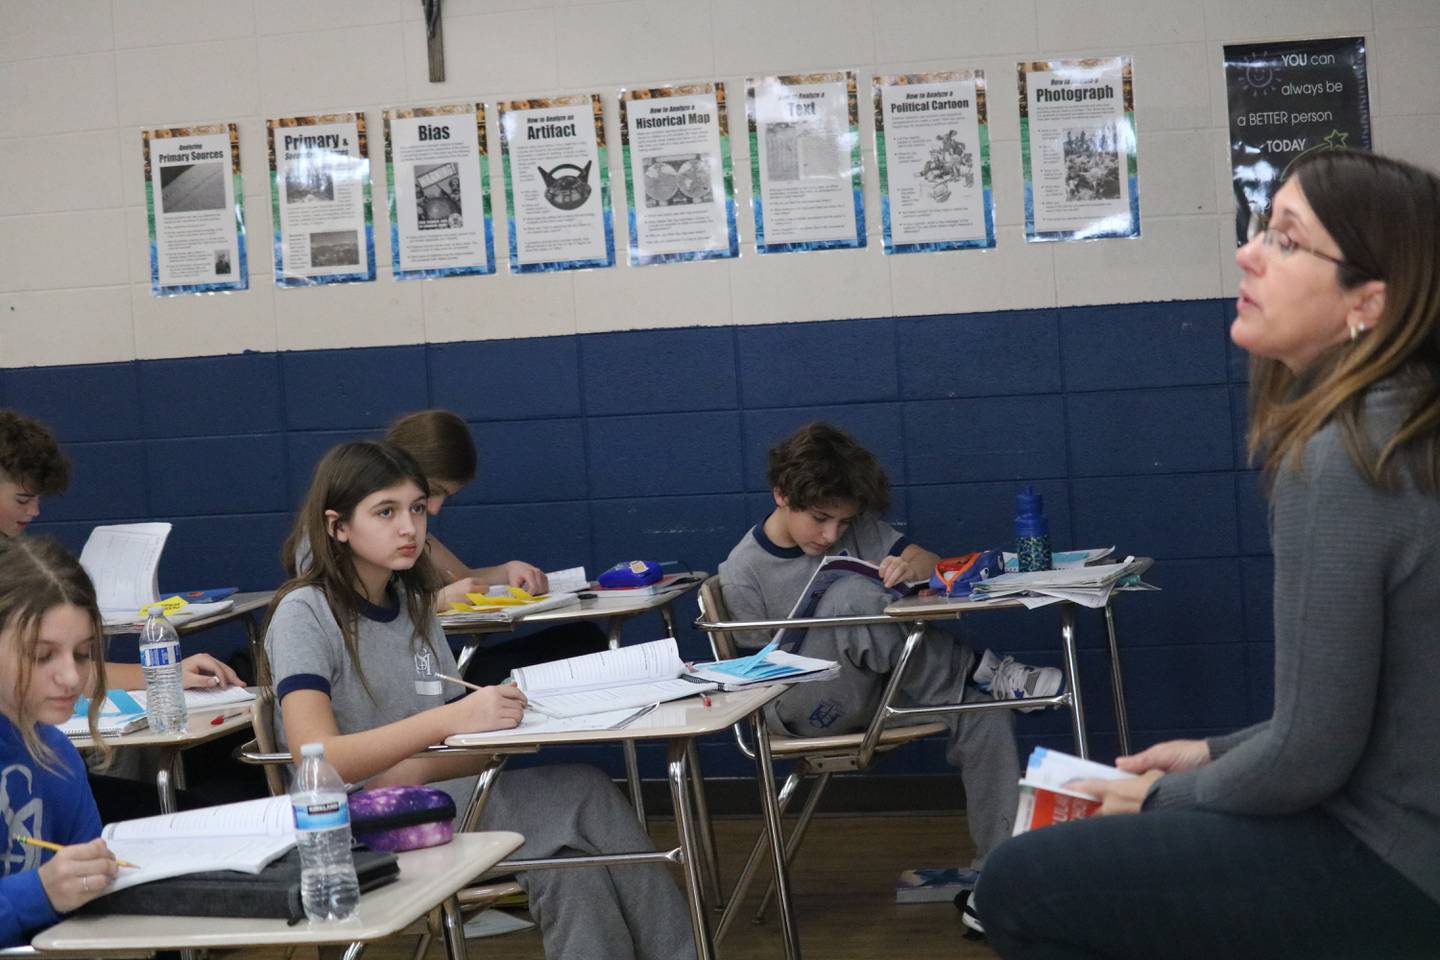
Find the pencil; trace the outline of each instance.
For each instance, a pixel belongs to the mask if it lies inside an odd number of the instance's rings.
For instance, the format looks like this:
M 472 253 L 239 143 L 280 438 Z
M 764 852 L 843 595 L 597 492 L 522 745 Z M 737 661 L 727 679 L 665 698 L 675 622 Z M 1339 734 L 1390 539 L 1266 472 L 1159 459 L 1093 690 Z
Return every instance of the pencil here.
M 462 679 L 442 674 L 436 673 L 436 678 L 463 686 L 472 690 L 479 691 L 485 689 L 481 686 Z
M 62 845 L 28 836 L 21 835 L 13 838 L 23 844 L 58 852 L 64 849 Z M 117 864 L 121 867 L 134 868 L 139 869 L 138 865 L 122 860 L 117 860 Z

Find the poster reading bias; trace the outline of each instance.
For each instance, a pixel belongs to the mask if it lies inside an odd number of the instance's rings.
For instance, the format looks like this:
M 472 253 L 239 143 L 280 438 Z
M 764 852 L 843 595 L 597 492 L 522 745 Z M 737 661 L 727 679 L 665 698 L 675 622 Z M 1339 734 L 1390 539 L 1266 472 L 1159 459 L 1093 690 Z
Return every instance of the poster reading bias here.
M 282 287 L 372 280 L 376 279 L 368 154 L 363 113 L 349 113 L 273 119 L 267 120 L 273 216 L 275 224 L 275 284 Z
M 502 102 L 499 106 L 503 164 L 507 204 L 511 272 L 522 273 L 613 266 L 615 262 L 611 207 L 601 97 L 591 94 Z
M 396 280 L 493 273 L 495 269 L 484 104 L 459 104 L 443 106 L 387 109 L 384 113 L 385 149 L 393 270 Z
M 1224 47 L 1237 244 L 1244 244 L 1251 216 L 1266 211 L 1280 182 L 1298 159 L 1314 152 L 1337 149 L 1372 149 L 1364 39 L 1354 37 L 1316 40 L 1282 41 Z
M 1027 242 L 1140 237 L 1140 226 L 1132 64 L 1129 56 L 1097 59 L 1031 61 L 1018 64 L 1020 123 Z
M 979 70 L 875 77 L 873 81 L 876 149 L 881 197 L 884 247 L 886 254 L 994 247 L 995 240 L 984 73 Z
M 735 257 L 739 252 L 733 189 L 733 179 L 724 84 L 719 82 L 622 90 L 620 95 L 622 154 L 628 205 L 629 262 L 634 265 Z
M 249 288 L 237 124 L 231 122 L 178 128 L 142 130 L 152 294 L 157 296 L 242 290 Z

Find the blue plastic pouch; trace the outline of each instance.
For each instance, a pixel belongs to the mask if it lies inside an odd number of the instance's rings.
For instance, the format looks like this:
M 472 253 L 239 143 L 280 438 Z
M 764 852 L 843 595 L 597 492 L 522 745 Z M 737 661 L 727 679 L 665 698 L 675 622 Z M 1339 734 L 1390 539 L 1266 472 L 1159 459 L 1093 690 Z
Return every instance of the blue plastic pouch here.
M 607 588 L 621 588 L 645 586 L 657 582 L 663 575 L 661 565 L 657 562 L 641 560 L 618 563 L 600 574 L 597 579 L 599 586 Z

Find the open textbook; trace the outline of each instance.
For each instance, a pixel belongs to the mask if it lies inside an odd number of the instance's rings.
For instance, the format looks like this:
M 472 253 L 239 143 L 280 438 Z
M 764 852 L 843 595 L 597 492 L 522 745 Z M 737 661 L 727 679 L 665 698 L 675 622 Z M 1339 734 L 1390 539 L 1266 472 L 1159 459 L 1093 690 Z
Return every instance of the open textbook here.
M 516 669 L 511 678 L 530 700 L 533 710 L 557 719 L 633 708 L 678 699 L 708 690 L 745 688 L 759 682 L 792 682 L 824 676 L 835 669 L 834 662 L 785 654 L 785 669 L 776 670 L 767 657 L 748 657 L 722 664 L 752 663 L 750 672 L 716 671 L 717 664 L 688 665 L 680 658 L 675 639 L 665 639 Z M 770 657 L 778 656 L 778 651 L 768 651 Z
M 92 530 L 81 552 L 80 563 L 95 585 L 99 605 L 106 623 L 134 622 L 140 608 L 159 599 L 157 577 L 159 560 L 172 526 L 167 522 L 97 526 Z
M 789 615 L 789 619 L 814 617 L 824 595 L 834 583 L 846 576 L 862 576 L 883 585 L 878 565 L 842 553 L 824 557 L 798 598 Z M 796 650 L 808 631 L 806 627 L 790 627 L 779 630 L 774 637 L 782 650 Z M 897 598 L 908 596 L 928 586 L 928 579 L 902 583 L 888 589 Z
M 105 889 L 108 893 L 160 879 L 211 870 L 232 870 L 255 874 L 295 845 L 293 816 L 289 796 L 278 796 L 108 824 L 101 834 L 117 858 L 138 866 L 121 869 L 115 881 Z
M 1043 747 L 1037 747 L 1031 753 L 1024 775 L 1019 782 L 1020 796 L 1012 836 L 1053 824 L 1088 817 L 1100 808 L 1101 802 L 1097 797 L 1070 789 L 1067 785 L 1080 779 L 1101 779 L 1112 780 L 1129 779 L 1132 775 L 1114 767 Z

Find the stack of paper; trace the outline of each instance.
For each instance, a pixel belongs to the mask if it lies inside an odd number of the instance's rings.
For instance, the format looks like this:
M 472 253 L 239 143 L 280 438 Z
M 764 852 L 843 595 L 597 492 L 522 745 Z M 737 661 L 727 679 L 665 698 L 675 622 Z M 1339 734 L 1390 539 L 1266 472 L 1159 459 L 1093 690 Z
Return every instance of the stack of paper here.
M 1100 608 L 1106 605 L 1115 587 L 1134 572 L 1134 556 L 1122 562 L 1024 573 L 1008 573 L 972 584 L 970 600 L 974 601 L 1013 598 L 1031 607 L 1067 600 L 1090 608 Z
M 475 623 L 508 623 L 518 621 L 540 611 L 579 604 L 578 594 L 571 592 L 554 592 L 536 597 L 519 588 L 508 587 L 504 596 L 473 593 L 466 595 L 471 602 L 467 604 L 452 602 L 451 609 L 440 614 L 442 623 L 449 625 Z

